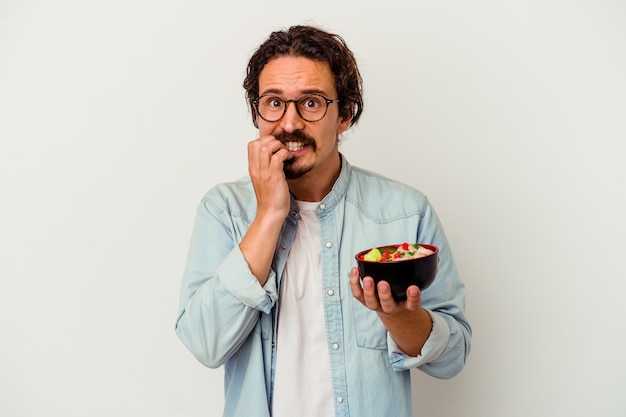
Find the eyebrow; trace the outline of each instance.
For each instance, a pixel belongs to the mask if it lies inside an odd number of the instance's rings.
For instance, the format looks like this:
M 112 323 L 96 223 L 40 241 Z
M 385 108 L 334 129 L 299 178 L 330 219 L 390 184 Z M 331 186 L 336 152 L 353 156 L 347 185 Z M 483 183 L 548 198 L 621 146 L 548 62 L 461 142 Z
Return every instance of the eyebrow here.
M 325 96 L 329 94 L 325 91 L 320 89 L 316 89 L 315 88 L 311 89 L 306 89 L 301 91 L 299 95 L 315 94 L 319 94 L 323 96 Z M 274 94 L 278 95 L 282 95 L 283 91 L 281 89 L 273 88 L 272 88 L 265 91 L 261 94 L 260 95 Z

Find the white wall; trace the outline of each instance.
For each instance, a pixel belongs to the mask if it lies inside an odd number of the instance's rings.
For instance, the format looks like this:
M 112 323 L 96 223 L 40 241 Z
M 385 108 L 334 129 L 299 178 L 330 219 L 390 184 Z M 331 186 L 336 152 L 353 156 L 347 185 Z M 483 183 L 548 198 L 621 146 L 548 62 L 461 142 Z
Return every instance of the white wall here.
M 369 7 L 359 1 L 277 2 L 139 1 L 1 1 L 0 10 L 0 415 L 9 417 L 220 416 L 222 405 L 222 370 L 208 370 L 195 361 L 173 334 L 179 285 L 196 204 L 211 185 L 246 174 L 245 143 L 255 137 L 240 84 L 250 54 L 271 30 L 299 23 L 315 23 L 343 35 L 357 55 L 365 80 L 366 108 L 360 125 L 348 133 L 342 150 L 351 162 L 406 181 L 426 192 L 443 220 L 468 290 L 468 311 L 474 327 L 473 350 L 465 371 L 455 379 L 442 382 L 414 372 L 415 414 L 433 417 L 624 416 L 626 379 L 624 280 L 626 93 L 626 3 L 617 0 L 467 1 L 393 1 Z

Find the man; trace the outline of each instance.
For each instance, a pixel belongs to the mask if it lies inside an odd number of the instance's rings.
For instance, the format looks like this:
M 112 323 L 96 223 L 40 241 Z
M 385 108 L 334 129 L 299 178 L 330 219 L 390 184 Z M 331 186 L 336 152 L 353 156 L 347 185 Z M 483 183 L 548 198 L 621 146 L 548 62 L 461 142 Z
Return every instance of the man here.
M 419 191 L 371 172 L 351 166 L 338 150 L 339 136 L 358 120 L 363 108 L 361 78 L 353 55 L 340 37 L 312 27 L 298 26 L 272 33 L 251 58 L 244 84 L 259 137 L 248 144 L 248 176 L 236 182 L 218 185 L 207 193 L 199 205 L 181 290 L 181 305 L 176 327 L 177 335 L 200 362 L 209 367 L 225 366 L 225 416 L 259 417 L 310 416 L 402 417 L 412 415 L 409 369 L 415 367 L 438 378 L 450 378 L 462 370 L 469 352 L 471 331 L 464 312 L 465 288 L 459 278 L 442 227 L 428 201 Z M 440 248 L 439 272 L 433 285 L 422 292 L 415 286 L 407 288 L 407 301 L 395 302 L 385 281 L 375 286 L 371 277 L 360 279 L 353 255 L 369 247 L 401 242 L 430 243 Z

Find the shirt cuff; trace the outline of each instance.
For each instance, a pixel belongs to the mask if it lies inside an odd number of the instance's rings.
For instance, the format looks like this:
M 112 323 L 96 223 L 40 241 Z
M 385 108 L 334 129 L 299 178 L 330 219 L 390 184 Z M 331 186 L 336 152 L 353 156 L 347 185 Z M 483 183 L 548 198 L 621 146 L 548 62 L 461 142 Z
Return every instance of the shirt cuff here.
M 438 358 L 446 348 L 449 339 L 450 329 L 445 319 L 436 313 L 427 310 L 431 317 L 433 323 L 431 332 L 420 353 L 417 357 L 413 357 L 406 354 L 400 349 L 388 332 L 387 337 L 389 355 L 393 368 L 398 371 L 402 371 L 428 363 Z
M 276 276 L 274 271 L 270 271 L 270 274 L 264 286 L 261 287 L 256 277 L 252 274 L 246 261 L 238 245 L 236 245 L 230 253 L 223 261 L 218 268 L 217 274 L 223 286 L 235 297 L 248 307 L 256 309 L 266 313 L 269 313 L 277 297 L 276 284 Z

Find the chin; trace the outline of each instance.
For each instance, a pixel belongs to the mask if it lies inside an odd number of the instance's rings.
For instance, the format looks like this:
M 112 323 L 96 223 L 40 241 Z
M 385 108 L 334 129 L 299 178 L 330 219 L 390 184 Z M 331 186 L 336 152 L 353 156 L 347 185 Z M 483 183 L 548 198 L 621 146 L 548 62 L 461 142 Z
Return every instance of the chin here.
M 313 166 L 299 166 L 293 163 L 289 163 L 289 161 L 286 161 L 283 169 L 287 180 L 297 179 L 301 177 L 312 170 Z

